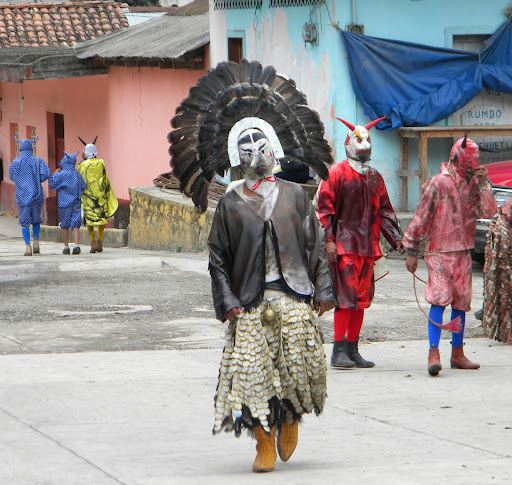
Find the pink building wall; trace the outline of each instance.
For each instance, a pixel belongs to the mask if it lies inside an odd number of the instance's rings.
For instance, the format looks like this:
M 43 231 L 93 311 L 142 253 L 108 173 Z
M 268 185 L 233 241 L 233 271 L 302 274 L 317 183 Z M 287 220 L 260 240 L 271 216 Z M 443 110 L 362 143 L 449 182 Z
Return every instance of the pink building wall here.
M 175 70 L 143 67 L 137 68 L 115 67 L 110 69 L 109 84 L 110 158 L 114 161 L 110 174 L 116 194 L 119 198 L 128 199 L 128 187 L 153 185 L 153 179 L 162 173 L 170 171 L 167 134 L 170 130 L 170 119 L 174 116 L 177 105 L 188 95 L 189 90 L 205 72 L 201 71 Z
M 170 120 L 179 104 L 199 78 L 205 74 L 205 70 L 190 71 L 144 67 L 111 67 L 108 75 L 56 80 L 26 81 L 22 83 L 0 83 L 1 108 L 2 114 L 0 125 L 0 155 L 3 160 L 3 181 L 0 188 L 1 206 L 4 211 L 16 213 L 13 186 L 8 177 L 8 167 L 15 154 L 11 152 L 10 123 L 18 123 L 20 139 L 26 138 L 26 126 L 34 126 L 39 137 L 37 144 L 37 155 L 48 161 L 47 124 L 47 112 L 63 114 L 64 120 L 64 136 L 65 152 L 73 153 L 80 149 L 79 160 L 83 146 L 78 139 L 78 135 L 88 143 L 97 135 L 98 157 L 105 160 L 108 173 L 118 199 L 129 199 L 128 187 L 153 185 L 153 179 L 162 173 L 170 170 L 167 135 L 170 130 Z M 45 194 L 48 195 L 48 186 L 44 183 Z

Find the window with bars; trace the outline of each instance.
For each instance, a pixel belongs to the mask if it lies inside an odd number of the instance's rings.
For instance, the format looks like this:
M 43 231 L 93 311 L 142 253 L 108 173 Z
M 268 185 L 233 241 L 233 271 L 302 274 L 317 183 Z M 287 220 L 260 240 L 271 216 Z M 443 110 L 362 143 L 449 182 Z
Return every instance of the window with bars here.
M 259 8 L 257 9 L 261 9 L 262 5 L 262 0 L 214 0 L 214 9 L 217 10 L 247 9 L 253 10 Z
M 273 8 L 296 7 L 305 6 L 314 6 L 322 4 L 324 0 L 270 0 L 270 7 Z
M 246 9 L 252 10 L 257 9 L 261 9 L 262 7 L 263 0 L 214 0 L 214 10 L 221 10 Z M 270 0 L 269 8 L 299 7 L 304 6 L 317 6 L 322 4 L 325 0 Z

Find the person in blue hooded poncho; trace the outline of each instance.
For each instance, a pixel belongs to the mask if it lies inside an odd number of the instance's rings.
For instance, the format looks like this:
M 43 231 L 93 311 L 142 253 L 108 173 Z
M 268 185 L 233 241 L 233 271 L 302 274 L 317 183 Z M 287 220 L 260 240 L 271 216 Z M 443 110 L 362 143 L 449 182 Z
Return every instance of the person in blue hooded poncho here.
M 43 189 L 41 184 L 50 177 L 50 171 L 48 165 L 39 157 L 33 155 L 33 145 L 38 139 L 33 140 L 25 139 L 21 141 L 14 137 L 15 141 L 19 143 L 19 156 L 14 159 L 9 167 L 9 178 L 14 182 L 15 188 L 15 198 L 19 211 L 19 223 L 22 227 L 22 233 L 26 245 L 25 256 L 30 256 L 33 254 L 39 254 L 40 250 L 39 242 L 40 224 L 42 223 L 41 212 L 44 196 Z M 33 251 L 30 242 L 30 224 L 33 228 Z
M 81 175 L 75 168 L 78 151 L 74 155 L 64 152 L 64 156 L 59 164 L 60 166 L 52 176 L 49 182 L 50 188 L 58 191 L 58 201 L 60 224 L 62 230 L 64 246 L 63 254 L 70 254 L 70 249 L 68 245 L 69 235 L 69 229 L 71 228 L 73 232 L 74 240 L 75 245 L 72 252 L 74 254 L 80 254 L 81 250 L 79 244 L 79 229 L 81 225 L 81 200 L 82 192 L 86 189 L 86 185 Z

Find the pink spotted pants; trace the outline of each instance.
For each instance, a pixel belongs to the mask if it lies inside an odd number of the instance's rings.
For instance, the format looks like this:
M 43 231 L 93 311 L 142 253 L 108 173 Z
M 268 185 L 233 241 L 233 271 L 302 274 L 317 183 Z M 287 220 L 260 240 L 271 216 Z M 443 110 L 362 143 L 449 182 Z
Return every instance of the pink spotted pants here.
M 425 253 L 424 257 L 428 271 L 428 279 L 425 294 L 425 298 L 428 303 L 445 307 L 449 304 L 455 309 L 467 312 L 471 310 L 472 282 L 472 262 L 469 250 L 433 253 Z

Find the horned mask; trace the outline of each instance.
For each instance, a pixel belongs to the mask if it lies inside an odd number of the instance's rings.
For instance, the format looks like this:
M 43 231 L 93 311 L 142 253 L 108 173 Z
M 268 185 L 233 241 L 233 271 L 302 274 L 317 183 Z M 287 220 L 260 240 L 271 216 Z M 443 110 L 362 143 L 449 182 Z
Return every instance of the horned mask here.
M 456 171 L 460 176 L 465 178 L 469 181 L 473 176 L 476 169 L 479 165 L 479 146 L 473 141 L 466 136 L 458 140 L 453 146 L 450 153 L 450 161 L 453 165 Z
M 97 156 L 97 150 L 95 144 L 98 137 L 97 135 L 92 143 L 86 143 L 82 138 L 78 137 L 84 146 L 83 155 L 84 160 L 96 158 Z
M 345 142 L 346 153 L 348 158 L 363 163 L 368 163 L 371 159 L 371 142 L 369 130 L 379 122 L 387 117 L 381 117 L 371 122 L 364 126 L 356 125 L 356 126 L 340 118 L 336 118 L 346 125 L 349 129 Z

